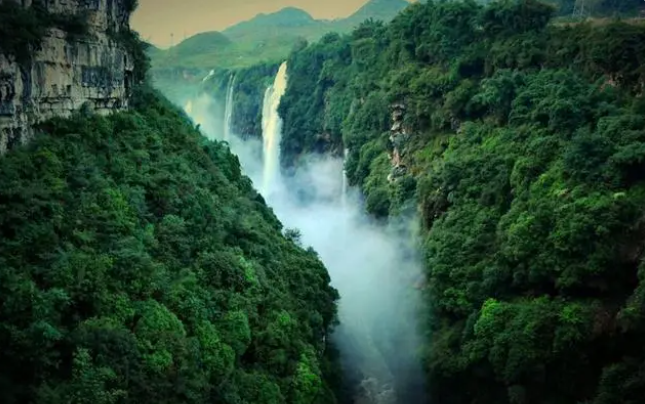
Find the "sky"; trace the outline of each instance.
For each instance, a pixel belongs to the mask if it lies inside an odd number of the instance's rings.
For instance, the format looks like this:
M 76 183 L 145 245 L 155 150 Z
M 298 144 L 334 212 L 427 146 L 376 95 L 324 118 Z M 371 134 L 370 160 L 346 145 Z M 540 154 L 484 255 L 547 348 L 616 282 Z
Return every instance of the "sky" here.
M 132 17 L 131 22 L 132 27 L 140 33 L 142 38 L 160 47 L 166 47 L 172 45 L 171 33 L 173 33 L 175 44 L 188 37 L 200 32 L 213 31 L 220 31 L 241 21 L 247 20 L 260 13 L 267 13 L 274 12 L 289 6 L 300 8 L 310 13 L 316 19 L 330 19 L 348 16 L 360 8 L 368 0 L 139 0 L 139 6 Z

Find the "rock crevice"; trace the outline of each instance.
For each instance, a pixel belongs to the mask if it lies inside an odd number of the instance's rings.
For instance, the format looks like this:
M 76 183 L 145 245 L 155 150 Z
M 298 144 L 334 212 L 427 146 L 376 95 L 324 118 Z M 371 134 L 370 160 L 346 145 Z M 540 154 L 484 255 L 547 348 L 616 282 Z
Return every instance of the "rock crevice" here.
M 406 108 L 405 104 L 401 103 L 395 103 L 390 106 L 392 113 L 392 125 L 389 138 L 392 149 L 390 156 L 392 166 L 392 170 L 388 177 L 388 182 L 394 182 L 399 178 L 407 174 L 407 166 L 402 162 L 406 154 L 406 146 L 410 138 L 410 136 L 404 124 L 404 119 Z

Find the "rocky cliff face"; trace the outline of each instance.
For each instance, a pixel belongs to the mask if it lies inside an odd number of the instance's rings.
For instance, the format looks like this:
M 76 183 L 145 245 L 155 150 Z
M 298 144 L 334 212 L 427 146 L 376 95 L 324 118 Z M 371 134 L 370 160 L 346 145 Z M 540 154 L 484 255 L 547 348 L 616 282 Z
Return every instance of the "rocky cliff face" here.
M 392 172 L 388 177 L 388 181 L 392 182 L 403 176 L 407 173 L 407 166 L 404 164 L 403 159 L 407 152 L 406 146 L 409 140 L 410 136 L 404 125 L 404 118 L 406 107 L 403 103 L 391 104 L 392 116 L 392 123 L 391 134 L 389 139 L 392 147 L 392 153 L 390 154 L 390 158 L 392 166 Z
M 102 115 L 126 107 L 134 67 L 131 56 L 114 38 L 123 30 L 129 30 L 129 0 L 42 0 L 37 3 L 31 0 L 0 0 L 0 4 L 14 2 L 26 9 L 38 6 L 49 14 L 61 17 L 73 17 L 87 21 L 87 30 L 82 36 L 72 35 L 60 28 L 51 28 L 45 36 L 39 49 L 32 49 L 29 61 L 18 61 L 14 55 L 0 52 L 0 154 L 4 153 L 14 145 L 27 142 L 32 135 L 32 125 L 55 116 L 68 116 L 74 111 L 85 105 Z

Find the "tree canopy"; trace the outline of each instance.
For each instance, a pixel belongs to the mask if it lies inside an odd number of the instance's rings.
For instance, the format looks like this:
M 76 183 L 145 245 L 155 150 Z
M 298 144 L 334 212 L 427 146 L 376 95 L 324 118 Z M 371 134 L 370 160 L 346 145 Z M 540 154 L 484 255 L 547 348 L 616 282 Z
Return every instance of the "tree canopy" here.
M 643 93 L 645 78 L 645 26 L 621 20 L 565 24 L 551 23 L 558 10 L 551 5 L 532 0 L 490 2 L 487 6 L 474 1 L 416 3 L 387 25 L 367 21 L 350 35 L 331 35 L 290 55 L 289 86 L 280 107 L 285 130 L 282 142 L 284 165 L 297 165 L 300 156 L 313 151 L 341 154 L 344 147 L 350 149 L 346 169 L 351 183 L 363 190 L 367 210 L 378 217 L 393 217 L 403 209 L 417 209 L 425 226 L 426 302 L 431 312 L 423 321 L 428 331 L 424 359 L 436 403 L 562 403 L 599 404 L 640 402 L 645 392 L 643 339 L 645 335 L 643 264 L 643 208 L 645 201 L 645 127 Z M 404 120 L 393 127 L 392 115 L 401 112 Z
M 38 136 L 27 146 L 17 148 L 0 159 L 0 341 L 0 400 L 3 404 L 34 403 L 60 404 L 173 403 L 333 403 L 334 351 L 325 338 L 335 321 L 337 293 L 331 286 L 327 271 L 313 250 L 304 250 L 282 233 L 283 227 L 241 171 L 239 162 L 224 143 L 207 141 L 177 109 L 149 90 L 141 89 L 133 96 L 133 110 L 102 117 L 79 113 L 69 119 L 55 119 L 42 125 Z

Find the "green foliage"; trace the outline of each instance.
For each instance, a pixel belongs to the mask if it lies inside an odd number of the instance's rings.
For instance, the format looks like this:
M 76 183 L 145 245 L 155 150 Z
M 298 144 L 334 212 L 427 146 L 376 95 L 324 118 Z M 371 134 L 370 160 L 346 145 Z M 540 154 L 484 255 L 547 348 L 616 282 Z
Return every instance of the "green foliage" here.
M 39 49 L 45 36 L 51 28 L 58 28 L 65 32 L 68 40 L 72 41 L 86 36 L 88 32 L 88 26 L 87 15 L 83 13 L 73 14 L 48 12 L 42 2 L 36 1 L 28 7 L 24 7 L 13 1 L 5 1 L 0 6 L 0 49 L 3 53 L 14 56 L 19 63 L 23 64 L 30 61 L 33 53 Z
M 262 134 L 262 111 L 265 91 L 272 84 L 279 67 L 277 63 L 266 63 L 256 65 L 252 67 L 235 71 L 235 90 L 233 94 L 233 102 L 232 131 L 242 137 L 254 137 L 261 138 Z M 224 92 L 217 98 L 226 99 Z
M 170 57 L 181 59 L 189 57 L 193 55 L 211 52 L 215 52 L 223 49 L 232 44 L 232 41 L 223 34 L 216 32 L 207 32 L 197 34 L 183 41 L 172 49 Z
M 281 63 L 288 55 L 291 50 L 305 38 L 298 35 L 272 33 L 263 37 L 241 38 L 233 40 L 220 33 L 212 32 L 199 34 L 195 37 L 189 38 L 175 46 L 168 49 L 155 49 L 148 52 L 152 62 L 152 73 L 156 80 L 167 81 L 170 86 L 175 73 L 186 71 L 198 71 L 201 78 L 212 69 L 238 69 L 249 68 L 261 63 Z
M 620 16 L 630 16 L 635 15 L 638 11 L 643 9 L 642 3 L 635 1 L 609 0 L 547 0 L 548 3 L 552 3 L 557 9 L 558 15 L 565 16 L 607 16 L 611 17 Z
M 366 209 L 376 217 L 394 216 L 412 201 L 417 203 L 425 228 L 426 294 L 431 313 L 424 321 L 428 334 L 425 360 L 436 403 L 576 403 L 595 404 L 639 402 L 645 391 L 643 372 L 645 325 L 642 206 L 645 202 L 645 124 L 642 98 L 645 27 L 616 20 L 608 23 L 549 24 L 554 8 L 533 0 L 491 2 L 485 6 L 472 1 L 415 3 L 387 25 L 366 23 L 349 36 L 330 36 L 292 54 L 289 60 L 289 86 L 280 107 L 285 123 L 282 152 L 286 164 L 296 164 L 301 153 L 350 149 L 346 167 L 349 180 L 364 192 Z M 405 135 L 389 141 L 393 104 L 403 104 Z M 395 148 L 408 173 L 390 183 Z M 320 134 L 326 134 L 326 144 L 320 145 Z
M 19 63 L 24 63 L 30 60 L 31 54 L 34 50 L 38 49 L 50 26 L 48 23 L 47 14 L 43 8 L 36 5 L 29 8 L 24 8 L 17 3 L 12 1 L 5 1 L 0 4 L 0 48 L 4 53 L 15 56 Z
M 89 32 L 88 13 L 82 12 L 73 14 L 65 13 L 52 13 L 48 11 L 41 1 L 35 1 L 28 7 L 24 7 L 13 1 L 6 1 L 0 4 L 0 50 L 4 53 L 15 57 L 17 62 L 23 65 L 31 61 L 34 52 L 40 49 L 43 40 L 51 28 L 57 28 L 65 32 L 67 41 L 75 41 L 85 38 Z M 142 82 L 149 67 L 149 60 L 145 52 L 145 45 L 140 41 L 137 33 L 129 29 L 124 28 L 118 34 L 110 31 L 107 32 L 113 39 L 123 46 L 133 59 L 135 68 L 134 79 L 137 83 Z M 130 0 L 125 3 L 127 11 L 132 12 L 136 6 L 136 1 Z
M 324 339 L 335 320 L 337 292 L 331 287 L 328 273 L 313 251 L 306 251 L 281 234 L 282 226 L 241 171 L 238 160 L 223 143 L 206 141 L 177 110 L 150 90 L 141 87 L 131 99 L 134 110 L 103 117 L 80 113 L 69 119 L 55 119 L 40 126 L 41 133 L 27 146 L 16 149 L 0 159 L 0 318 L 0 385 L 3 403 L 222 403 L 264 403 L 311 402 L 315 396 L 328 394 L 327 373 L 331 366 L 323 355 Z
M 150 59 L 146 52 L 148 44 L 142 41 L 138 33 L 130 29 L 123 29 L 116 33 L 107 32 L 117 43 L 124 47 L 124 48 L 132 59 L 134 68 L 133 75 L 134 85 L 139 85 L 146 81 L 150 67 Z
M 88 21 L 89 17 L 86 11 L 74 14 L 50 14 L 52 25 L 66 32 L 67 40 L 73 41 L 84 38 L 88 35 L 89 29 L 89 25 Z
M 124 2 L 124 6 L 127 13 L 132 14 L 137 8 L 139 4 L 139 1 L 137 0 L 125 0 Z

